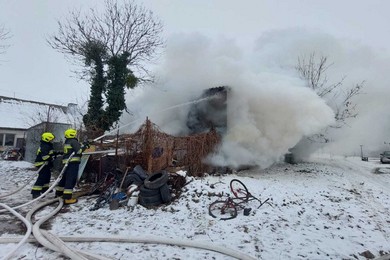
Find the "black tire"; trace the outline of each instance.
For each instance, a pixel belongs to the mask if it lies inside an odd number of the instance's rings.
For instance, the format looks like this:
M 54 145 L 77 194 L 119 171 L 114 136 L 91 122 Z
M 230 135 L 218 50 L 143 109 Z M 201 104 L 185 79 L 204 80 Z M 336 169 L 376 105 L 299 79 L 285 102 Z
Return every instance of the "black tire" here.
M 134 184 L 138 186 L 142 184 L 144 180 L 140 178 L 137 174 L 129 174 L 124 180 L 122 187 L 126 189 L 128 187 L 132 184 Z
M 227 220 L 235 218 L 237 215 L 237 208 L 232 204 L 226 201 L 218 200 L 210 204 L 209 209 L 209 215 L 215 218 L 217 218 L 221 220 Z
M 230 183 L 230 189 L 233 194 L 235 198 L 238 198 L 244 201 L 248 201 L 250 197 L 250 194 L 247 188 L 241 181 L 237 179 L 233 179 Z
M 141 178 L 143 180 L 145 180 L 148 176 L 147 172 L 144 170 L 143 169 L 140 165 L 136 165 L 133 170 L 134 174 L 135 174 Z
M 158 189 L 151 189 L 147 188 L 143 185 L 142 185 L 139 187 L 140 195 L 146 197 L 150 197 L 158 195 L 160 195 L 160 190 Z
M 167 184 L 165 184 L 159 188 L 160 192 L 161 198 L 164 203 L 166 203 L 170 202 L 172 198 L 169 187 Z
M 144 182 L 145 187 L 151 189 L 158 189 L 162 186 L 167 183 L 169 176 L 167 172 L 165 171 L 160 171 L 149 176 Z
M 163 202 L 161 198 L 160 194 L 157 195 L 148 197 L 145 197 L 140 195 L 139 197 L 139 201 L 138 201 L 141 205 L 146 207 L 151 206 L 157 206 L 163 204 Z

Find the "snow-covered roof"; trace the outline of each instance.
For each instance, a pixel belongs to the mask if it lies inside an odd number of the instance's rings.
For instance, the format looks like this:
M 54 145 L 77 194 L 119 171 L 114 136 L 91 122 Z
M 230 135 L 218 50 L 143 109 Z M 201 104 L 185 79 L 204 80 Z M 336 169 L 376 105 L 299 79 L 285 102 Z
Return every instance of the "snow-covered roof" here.
M 39 123 L 48 121 L 52 122 L 63 123 L 68 123 L 67 108 L 68 107 L 40 102 L 0 96 L 0 128 L 23 129 L 27 129 Z

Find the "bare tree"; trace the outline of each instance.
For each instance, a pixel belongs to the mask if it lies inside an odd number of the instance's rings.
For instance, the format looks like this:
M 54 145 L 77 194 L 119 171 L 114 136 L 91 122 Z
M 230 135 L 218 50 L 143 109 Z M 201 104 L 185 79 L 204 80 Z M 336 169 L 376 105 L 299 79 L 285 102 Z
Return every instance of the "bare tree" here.
M 121 5 L 114 0 L 106 0 L 104 12 L 100 13 L 92 9 L 87 15 L 82 15 L 80 11 L 70 11 L 70 18 L 63 22 L 58 22 L 59 30 L 57 34 L 50 37 L 47 42 L 55 49 L 65 54 L 76 62 L 82 64 L 81 77 L 89 80 L 91 87 L 91 93 L 88 105 L 88 110 L 82 119 L 90 136 L 98 136 L 115 124 L 126 109 L 125 98 L 125 88 L 132 89 L 142 82 L 151 81 L 152 77 L 147 66 L 156 56 L 160 47 L 163 47 L 163 42 L 160 36 L 163 28 L 161 22 L 154 17 L 152 12 L 138 5 L 133 1 L 122 1 Z
M 345 87 L 343 84 L 346 77 L 342 77 L 337 83 L 329 83 L 328 77 L 326 73 L 329 67 L 333 65 L 328 63 L 328 57 L 322 56 L 317 58 L 316 53 L 310 53 L 309 58 L 303 57 L 299 57 L 296 69 L 301 77 L 307 82 L 308 87 L 314 90 L 319 97 L 323 98 L 334 111 L 336 123 L 330 127 L 340 128 L 347 123 L 347 119 L 356 118 L 358 114 L 356 108 L 357 104 L 353 102 L 353 98 L 361 93 L 361 91 L 364 85 L 364 81 L 356 84 L 350 87 Z
M 294 147 L 289 150 L 293 155 L 293 161 L 297 162 L 302 161 L 324 144 L 330 142 L 329 131 L 331 128 L 338 129 L 348 124 L 348 121 L 358 116 L 357 108 L 357 104 L 353 102 L 353 98 L 360 94 L 362 89 L 364 86 L 364 81 L 356 84 L 350 87 L 345 87 L 344 84 L 345 76 L 335 83 L 330 83 L 326 73 L 329 67 L 333 65 L 328 63 L 328 58 L 324 56 L 317 57 L 315 53 L 311 53 L 308 58 L 304 56 L 298 58 L 298 62 L 296 69 L 301 77 L 307 82 L 307 86 L 317 93 L 333 110 L 335 115 L 335 124 L 328 127 L 319 133 L 302 138 Z
M 31 113 L 27 114 L 26 115 L 27 124 L 32 127 L 36 125 L 45 123 L 44 127 L 44 131 L 51 131 L 50 127 L 50 123 L 58 123 L 61 116 L 64 112 L 60 110 L 62 110 L 59 106 L 51 105 L 41 105 L 39 106 L 34 107 L 35 112 L 30 114 Z
M 108 54 L 105 58 L 108 59 L 114 56 L 118 56 L 124 53 L 128 53 L 128 66 L 138 73 L 137 78 L 142 81 L 147 81 L 151 80 L 151 75 L 146 65 L 154 59 L 158 53 L 159 48 L 163 47 L 164 43 L 160 36 L 163 29 L 162 23 L 154 17 L 153 13 L 138 5 L 133 1 L 123 1 L 120 6 L 115 0 L 106 0 L 104 12 L 100 14 L 92 8 L 88 14 L 84 15 L 79 11 L 71 11 L 68 18 L 65 22 L 58 21 L 59 30 L 57 34 L 52 36 L 47 40 L 51 47 L 71 57 L 73 61 L 80 62 L 84 66 L 90 52 L 88 48 L 92 43 L 99 43 Z
M 5 51 L 9 46 L 10 45 L 6 44 L 6 40 L 7 40 L 11 37 L 10 33 L 5 27 L 1 26 L 0 27 L 0 55 L 5 53 Z

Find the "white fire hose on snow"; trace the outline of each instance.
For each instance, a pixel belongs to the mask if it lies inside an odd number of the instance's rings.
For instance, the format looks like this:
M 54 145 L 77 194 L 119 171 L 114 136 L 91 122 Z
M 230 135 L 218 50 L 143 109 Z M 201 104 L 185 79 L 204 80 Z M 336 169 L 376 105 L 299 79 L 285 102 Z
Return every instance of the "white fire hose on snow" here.
M 29 178 L 25 184 L 18 188 L 18 189 L 6 194 L 0 195 L 0 199 L 10 196 L 18 192 L 27 186 L 36 176 L 36 174 L 35 174 Z M 47 163 L 46 163 L 42 165 L 36 172 L 38 174 Z
M 13 207 L 11 208 L 16 209 L 29 205 L 30 204 L 31 204 L 47 195 L 49 192 L 53 190 L 60 181 L 65 171 L 68 166 L 70 160 L 74 155 L 75 153 L 73 152 L 70 156 L 66 162 L 59 175 L 52 185 L 43 193 L 38 197 L 26 203 Z M 0 213 L 3 213 L 7 211 L 8 210 L 0 210 Z
M 21 245 L 27 241 L 31 231 L 31 217 L 34 212 L 40 208 L 59 200 L 60 202 L 59 206 L 51 213 L 38 221 L 32 228 L 33 233 L 37 241 L 47 248 L 64 254 L 72 259 L 80 260 L 85 259 L 93 259 L 106 260 L 107 258 L 82 251 L 74 250 L 70 249 L 64 242 L 110 242 L 133 243 L 160 244 L 172 245 L 190 247 L 202 249 L 216 252 L 239 259 L 246 260 L 253 260 L 257 259 L 234 250 L 209 243 L 188 240 L 163 238 L 154 236 L 136 237 L 79 237 L 75 236 L 57 237 L 49 232 L 48 231 L 40 230 L 40 225 L 58 212 L 63 206 L 63 199 L 56 199 L 39 204 L 29 212 L 25 220 L 23 217 L 13 210 L 22 207 L 26 206 L 38 200 L 43 197 L 53 189 L 61 179 L 70 159 L 74 154 L 73 152 L 66 164 L 61 172 L 59 176 L 53 184 L 47 191 L 37 198 L 27 203 L 11 208 L 3 204 L 0 205 L 4 207 L 20 218 L 27 225 L 27 231 L 22 240 L 15 238 L 0 238 L 0 243 L 11 243 L 19 241 L 17 247 L 11 252 L 7 256 L 13 255 Z M 136 120 L 132 122 L 116 129 L 93 140 L 95 142 L 113 132 L 140 120 Z M 179 105 L 164 109 L 166 110 L 178 107 Z M 198 102 L 210 98 L 206 98 L 198 100 Z M 11 194 L 18 192 L 16 191 Z M 1 213 L 5 211 L 0 211 Z
M 63 200 L 57 198 L 37 205 L 27 213 L 25 223 L 31 223 L 31 217 L 37 210 L 45 206 L 53 203 L 59 200 L 61 202 L 55 210 L 41 219 L 33 225 L 32 229 L 35 239 L 45 247 L 49 249 L 63 254 L 73 259 L 93 259 L 106 260 L 111 258 L 105 257 L 79 250 L 73 250 L 66 246 L 64 242 L 110 242 L 131 243 L 162 244 L 189 247 L 207 250 L 216 252 L 239 259 L 248 260 L 254 260 L 257 259 L 237 251 L 207 242 L 201 242 L 188 240 L 163 238 L 155 236 L 133 237 L 87 237 L 71 236 L 57 237 L 47 231 L 40 230 L 40 226 L 46 221 L 53 216 L 63 207 Z M 14 250 L 6 256 L 10 256 L 14 254 L 27 239 L 31 231 L 31 225 L 23 239 Z M 20 240 L 20 238 L 11 237 L 13 238 L 0 238 L 0 243 L 14 243 Z

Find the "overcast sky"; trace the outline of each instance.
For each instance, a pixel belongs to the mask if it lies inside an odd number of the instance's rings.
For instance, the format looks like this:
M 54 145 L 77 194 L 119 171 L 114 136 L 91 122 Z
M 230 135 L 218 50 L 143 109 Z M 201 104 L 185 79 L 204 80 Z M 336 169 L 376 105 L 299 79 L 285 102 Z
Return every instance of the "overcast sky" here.
M 252 47 L 255 40 L 265 32 L 277 29 L 296 28 L 309 28 L 328 33 L 336 37 L 345 38 L 364 44 L 378 50 L 388 50 L 390 39 L 390 17 L 388 13 L 390 9 L 390 1 L 382 0 L 349 0 L 345 1 L 333 0 L 322 1 L 302 0 L 281 1 L 277 0 L 247 0 L 243 1 L 229 0 L 146 0 L 141 2 L 164 22 L 165 33 L 167 37 L 175 33 L 186 33 L 197 32 L 212 37 L 224 36 L 233 39 L 241 46 Z M 74 102 L 76 98 L 81 98 L 87 96 L 88 90 L 87 84 L 78 80 L 71 71 L 71 65 L 64 59 L 63 55 L 50 48 L 45 42 L 46 36 L 55 32 L 57 28 L 56 20 L 66 17 L 69 9 L 76 8 L 96 8 L 103 5 L 103 1 L 93 0 L 85 0 L 81 1 L 73 0 L 62 1 L 44 0 L 0 0 L 0 24 L 9 29 L 13 36 L 8 42 L 10 46 L 5 55 L 0 56 L 0 95 L 11 96 L 63 104 Z

